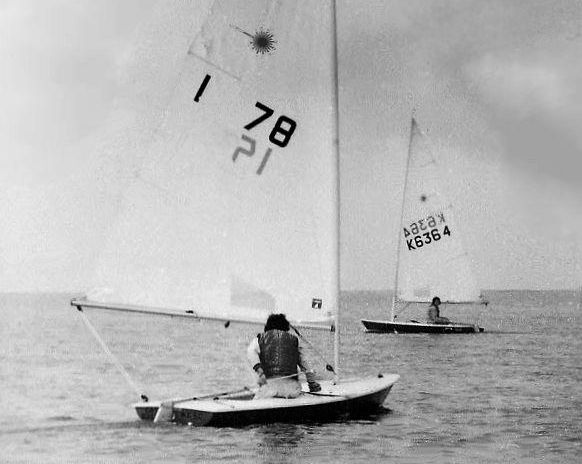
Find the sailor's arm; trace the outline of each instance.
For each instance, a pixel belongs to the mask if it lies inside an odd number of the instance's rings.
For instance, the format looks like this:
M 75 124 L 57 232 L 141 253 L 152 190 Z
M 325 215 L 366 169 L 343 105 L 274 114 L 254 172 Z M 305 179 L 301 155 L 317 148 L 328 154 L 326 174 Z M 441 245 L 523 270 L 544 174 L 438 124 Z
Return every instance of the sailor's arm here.
M 259 355 L 260 353 L 260 349 L 257 337 L 254 337 L 247 347 L 247 358 L 251 366 L 254 370 L 257 364 L 260 365 L 260 359 Z
M 315 373 L 311 368 L 305 357 L 301 346 L 298 346 L 298 352 L 299 356 L 298 366 L 302 372 L 304 372 L 311 392 L 316 392 L 321 390 L 321 386 L 319 384 L 315 379 Z
M 247 358 L 253 370 L 257 373 L 258 377 L 258 384 L 262 385 L 266 383 L 266 378 L 263 370 L 261 366 L 260 357 L 260 347 L 258 341 L 258 337 L 255 337 L 249 344 L 247 348 Z
M 311 371 L 310 365 L 309 364 L 303 352 L 301 345 L 299 345 L 298 350 L 298 366 L 302 372 L 306 372 Z

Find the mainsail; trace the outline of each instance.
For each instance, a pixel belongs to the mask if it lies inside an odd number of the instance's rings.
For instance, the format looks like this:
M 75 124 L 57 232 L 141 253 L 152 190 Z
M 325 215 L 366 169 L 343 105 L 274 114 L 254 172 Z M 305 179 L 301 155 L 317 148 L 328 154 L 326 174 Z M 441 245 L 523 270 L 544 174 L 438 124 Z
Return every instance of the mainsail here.
M 334 103 L 332 19 L 328 2 L 253 0 L 237 1 L 215 0 L 202 29 L 195 36 L 189 50 L 185 51 L 184 65 L 165 118 L 139 175 L 126 192 L 124 210 L 111 230 L 99 262 L 94 289 L 87 294 L 89 302 L 104 307 L 158 308 L 191 312 L 197 316 L 263 322 L 271 311 L 285 312 L 292 322 L 329 325 L 338 303 L 337 161 L 333 145 L 335 135 L 332 107 Z
M 441 174 L 435 159 L 424 136 L 413 117 L 411 124 L 410 140 L 403 203 L 396 278 L 396 299 L 405 302 L 430 302 L 433 296 L 439 296 L 442 302 L 476 302 L 480 300 L 480 293 L 471 271 L 468 255 L 464 251 L 460 237 L 460 231 L 455 224 L 452 205 L 442 195 L 443 186 L 447 181 Z

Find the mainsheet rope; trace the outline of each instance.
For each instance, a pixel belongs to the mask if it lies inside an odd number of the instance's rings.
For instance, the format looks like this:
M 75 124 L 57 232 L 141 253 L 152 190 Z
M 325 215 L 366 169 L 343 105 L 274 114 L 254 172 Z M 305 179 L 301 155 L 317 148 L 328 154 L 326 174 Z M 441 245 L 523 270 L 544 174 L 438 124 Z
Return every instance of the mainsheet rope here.
M 110 350 L 97 331 L 87 317 L 80 306 L 76 306 L 83 321 L 94 337 L 99 343 L 104 351 L 108 356 L 111 361 L 126 380 L 128 384 L 141 399 L 146 402 L 149 400 L 146 394 L 137 385 L 130 376 L 128 372 Z
M 291 324 L 289 324 L 291 329 L 298 335 L 298 337 L 302 339 L 324 363 L 325 365 L 326 370 L 335 374 L 335 372 L 334 368 L 327 360 L 319 350 L 315 348 L 315 347 L 306 337 L 302 335 L 296 327 Z

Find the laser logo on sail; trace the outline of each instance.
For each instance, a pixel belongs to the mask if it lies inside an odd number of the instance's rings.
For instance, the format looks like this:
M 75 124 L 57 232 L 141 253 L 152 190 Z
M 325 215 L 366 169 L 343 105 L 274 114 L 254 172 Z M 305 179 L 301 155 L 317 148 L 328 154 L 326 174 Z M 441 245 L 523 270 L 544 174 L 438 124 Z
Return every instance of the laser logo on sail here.
M 263 54 L 272 53 L 276 48 L 275 44 L 277 43 L 272 34 L 269 30 L 259 29 L 251 38 L 250 44 L 252 49 L 258 54 Z
M 270 30 L 266 29 L 260 28 L 253 34 L 249 33 L 238 26 L 234 24 L 230 24 L 231 28 L 241 33 L 250 38 L 249 45 L 254 50 L 256 54 L 260 54 L 263 55 L 272 53 L 276 49 L 276 45 L 277 41 L 275 40 L 273 35 Z

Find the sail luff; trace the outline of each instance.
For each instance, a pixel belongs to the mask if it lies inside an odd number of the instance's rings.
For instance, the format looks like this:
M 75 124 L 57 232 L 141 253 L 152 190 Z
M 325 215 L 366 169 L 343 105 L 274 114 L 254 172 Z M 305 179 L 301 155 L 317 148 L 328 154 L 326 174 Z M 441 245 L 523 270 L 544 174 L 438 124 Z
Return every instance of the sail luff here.
M 340 233 L 340 178 L 339 113 L 339 93 L 338 76 L 339 72 L 338 59 L 337 32 L 337 17 L 336 0 L 331 0 L 331 23 L 332 63 L 333 111 L 333 116 L 332 133 L 335 156 L 334 191 L 335 189 L 335 228 L 334 253 L 336 261 L 335 265 L 336 269 L 334 277 L 333 285 L 335 292 L 333 304 L 335 308 L 334 315 L 334 365 L 336 380 L 339 375 L 339 363 L 340 325 L 339 310 L 340 278 L 340 242 L 341 238 Z
M 395 277 L 393 289 L 391 312 L 390 321 L 394 322 L 395 309 L 398 287 L 399 269 L 401 250 L 402 233 L 404 216 L 406 193 L 410 165 L 412 141 L 415 122 L 414 117 L 412 117 L 410 127 L 409 140 L 407 154 L 407 160 L 402 193 L 401 213 L 399 225 L 399 230 L 397 246 L 396 260 Z

